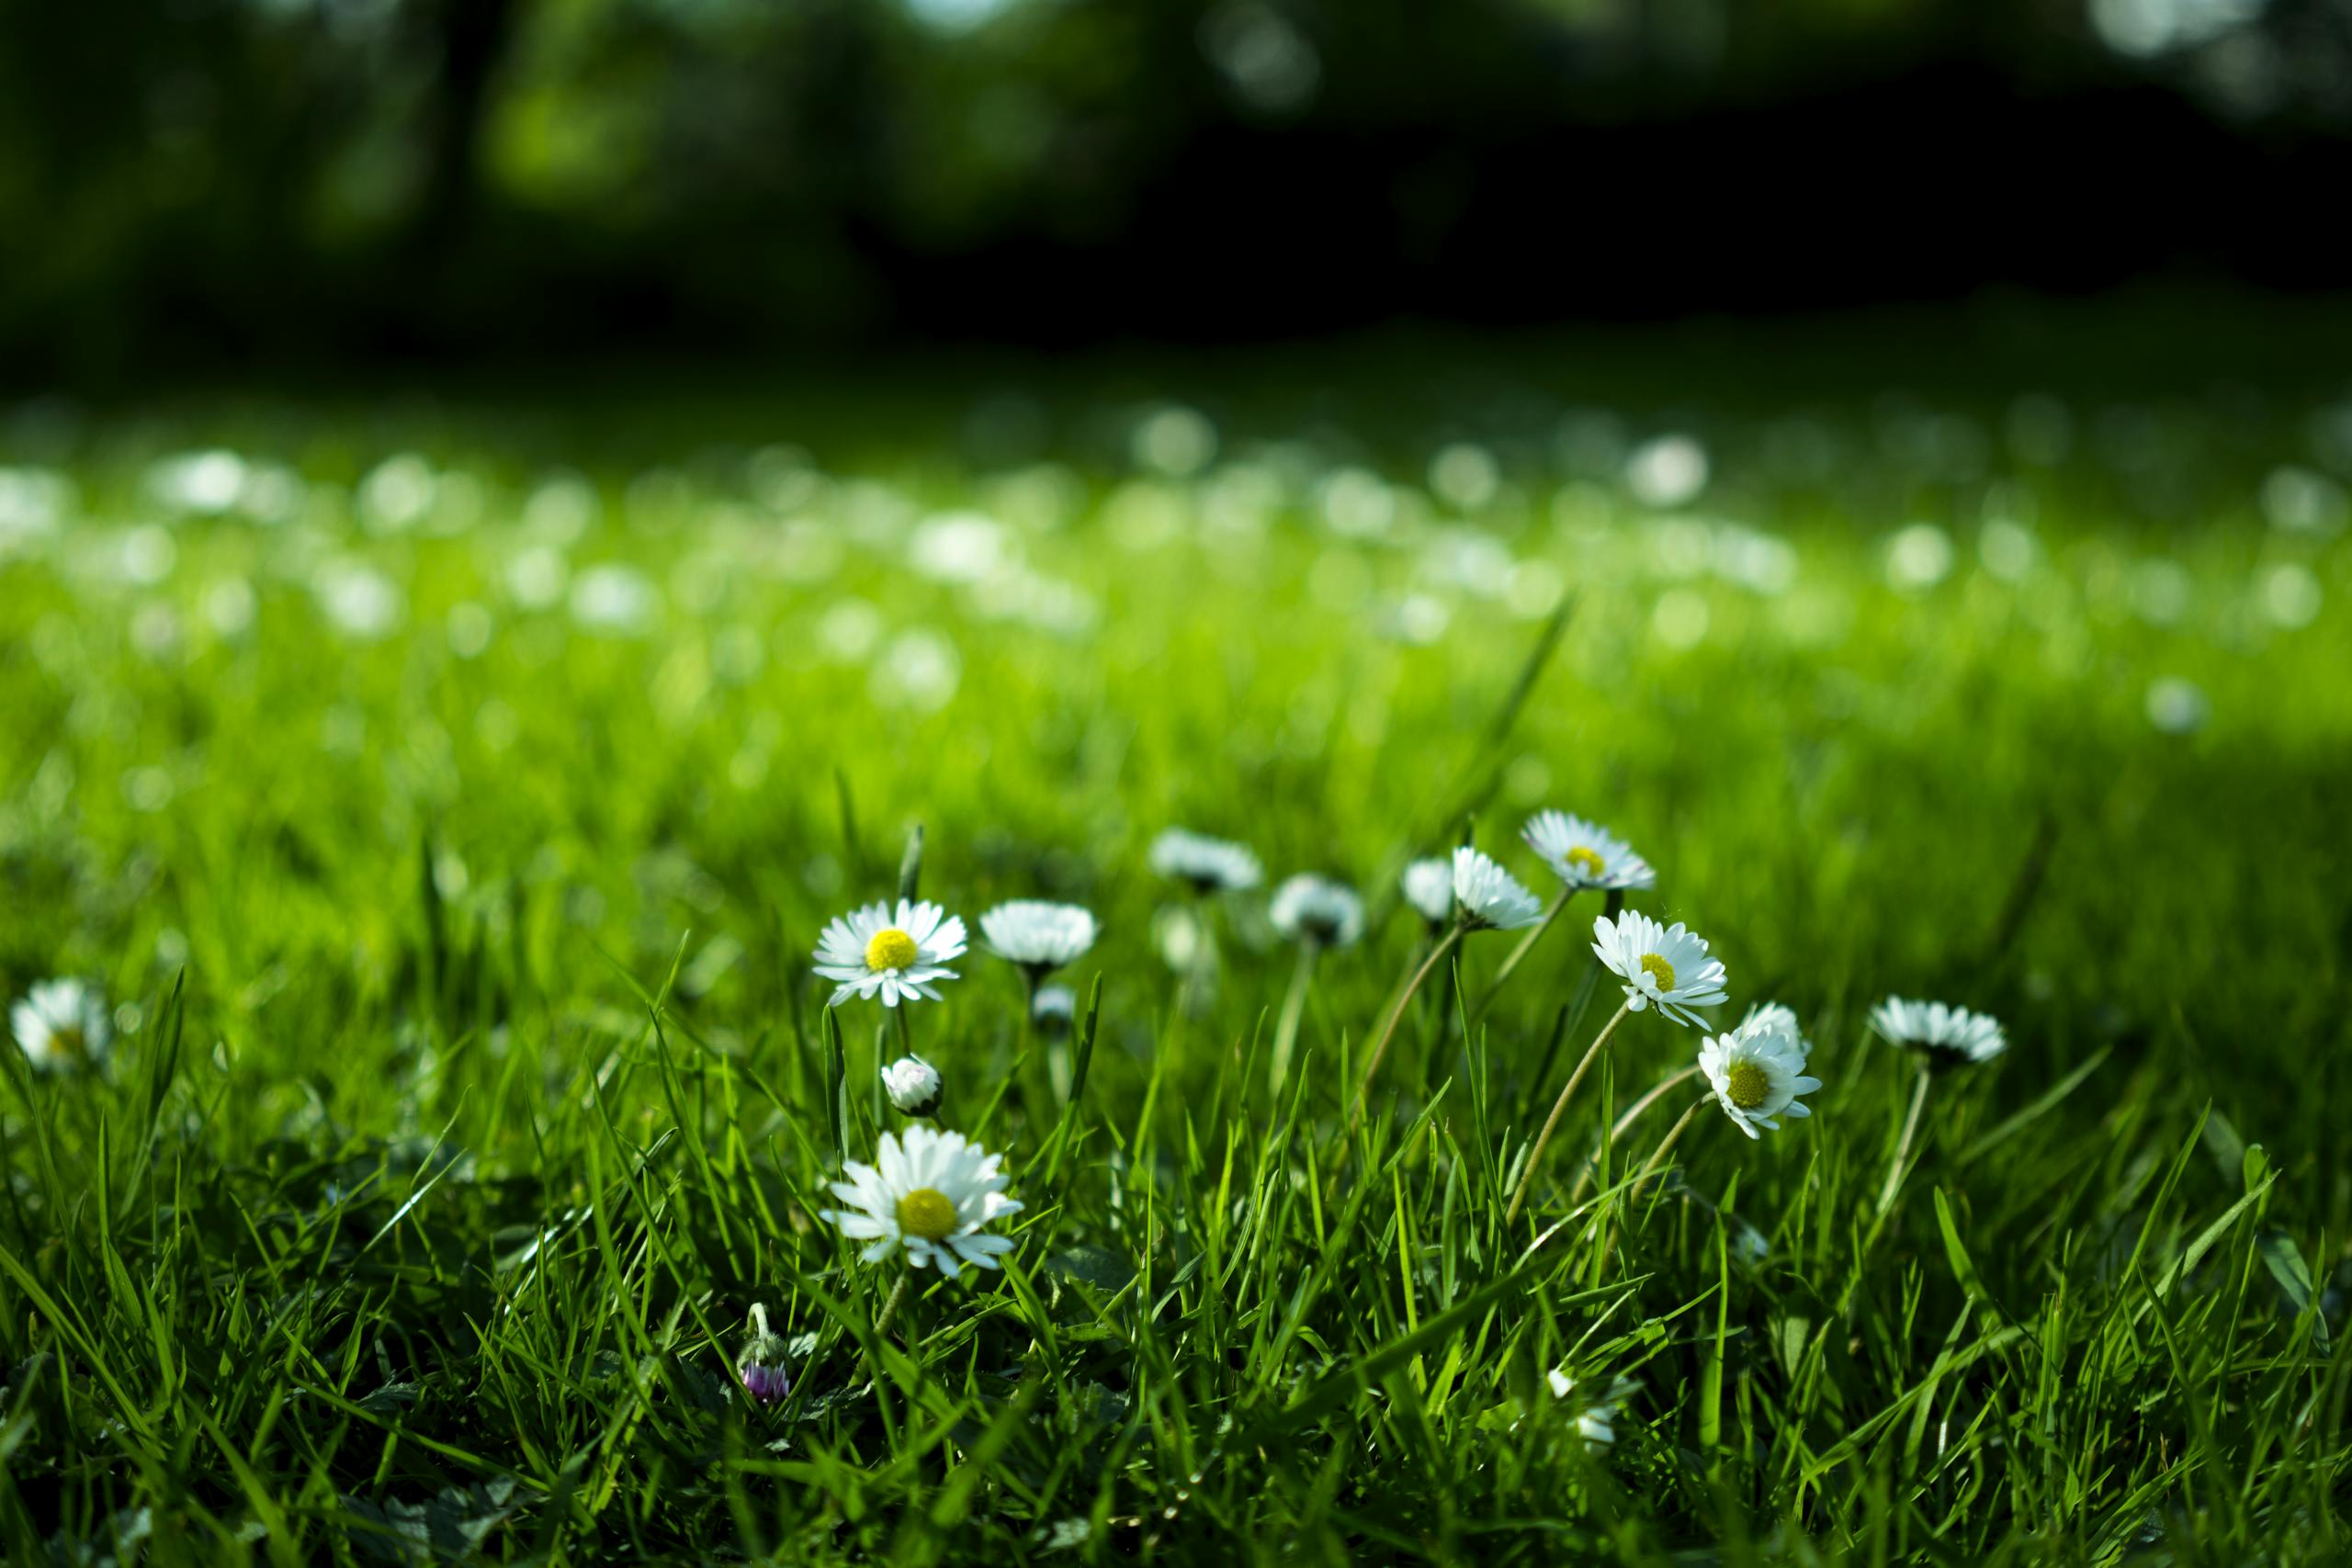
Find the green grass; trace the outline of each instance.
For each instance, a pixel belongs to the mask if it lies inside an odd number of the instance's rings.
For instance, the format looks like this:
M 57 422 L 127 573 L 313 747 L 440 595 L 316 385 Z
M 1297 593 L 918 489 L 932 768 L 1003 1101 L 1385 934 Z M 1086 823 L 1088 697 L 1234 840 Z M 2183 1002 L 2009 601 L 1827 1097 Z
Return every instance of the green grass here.
M 2262 520 L 2265 477 L 2334 451 L 2296 397 L 2078 398 L 2064 454 L 2009 441 L 2007 398 L 1823 398 L 1797 423 L 1733 400 L 1644 402 L 1632 430 L 1693 429 L 1715 460 L 1707 493 L 1667 518 L 1630 502 L 1598 445 L 1558 446 L 1559 400 L 1515 374 L 1399 395 L 1195 389 L 1222 427 L 1218 466 L 1184 480 L 1137 474 L 1124 453 L 1139 388 L 1028 404 L 954 394 L 653 405 L 194 402 L 79 418 L 31 406 L 0 434 L 0 982 L 85 975 L 121 1008 L 107 1072 L 41 1075 L 0 1052 L 0 1532 L 13 1562 L 675 1561 L 2335 1562 L 2352 1536 L 2336 1279 L 2352 1200 L 2337 1123 L 2352 881 L 2352 547 Z M 1613 1119 L 1695 1056 L 1698 1033 L 1635 1014 L 1579 1092 L 1515 1223 L 1503 1219 L 1532 1133 L 1615 994 L 1575 1009 L 1593 900 L 1576 902 L 1474 1028 L 1463 1025 L 1514 939 L 1482 933 L 1412 1007 L 1356 1127 L 1346 1117 L 1368 1042 L 1424 941 L 1393 891 L 1402 861 L 1471 836 L 1548 897 L 1517 826 L 1547 803 L 1611 823 L 1660 870 L 1635 906 L 1699 929 L 1729 965 L 1733 1006 L 1786 1001 L 1814 1041 L 1815 1116 L 1752 1144 L 1708 1103 L 1645 1188 L 1633 1176 L 1692 1093 L 1678 1087 L 1609 1143 Z M 829 916 L 890 892 L 918 823 L 921 889 L 968 919 L 1006 897 L 1075 898 L 1106 922 L 1073 982 L 1100 999 L 1066 1101 L 1022 1029 L 1018 976 L 979 953 L 909 1025 L 948 1079 L 943 1123 L 1009 1154 L 1019 1245 L 1001 1275 L 925 1276 L 883 1336 L 873 1325 L 894 1280 L 815 1219 L 842 1156 L 869 1160 L 883 1126 L 881 1009 L 825 1010 L 808 954 Z M 1162 946 L 1182 899 L 1144 869 L 1144 846 L 1171 822 L 1246 839 L 1270 867 L 1351 877 L 1373 900 L 1368 939 L 1318 965 L 1288 1089 L 1268 1092 L 1268 1043 L 1294 964 L 1250 898 L 1216 907 L 1215 985 L 1190 1014 Z M 1882 1203 L 1916 1074 L 1863 1021 L 1887 991 L 1966 1002 L 2007 1021 L 2007 1055 L 1933 1079 L 1919 1137 Z M 284 519 L 171 517 L 147 487 L 155 457 L 219 441 L 299 471 L 312 488 Z M 1035 581 L 971 585 L 910 570 L 909 527 L 954 508 L 990 511 Z M 1419 489 L 1435 449 L 1466 434 L 1497 456 L 1503 489 L 1464 521 Z M 1337 535 L 1316 498 L 1343 467 L 1412 488 L 1383 536 Z M 566 609 L 594 563 L 637 567 L 659 601 L 634 627 L 585 627 Z M 790 1399 L 761 1410 L 731 1383 L 752 1303 L 792 1342 Z M 1632 1383 L 1609 1448 L 1588 1451 L 1549 1372 Z M 602 512 L 566 539 L 561 499 L 528 499 L 555 462 L 580 472 Z M 2155 681 L 2192 682 L 2205 721 L 2176 734 L 2149 720 Z M 431 514 L 401 522 L 400 450 L 444 476 Z M 1953 550 L 1940 581 L 1890 585 L 1889 540 L 1908 523 L 1911 564 Z M 334 585 L 383 624 L 357 636 L 325 613 Z M 758 447 L 808 439 L 813 468 Z

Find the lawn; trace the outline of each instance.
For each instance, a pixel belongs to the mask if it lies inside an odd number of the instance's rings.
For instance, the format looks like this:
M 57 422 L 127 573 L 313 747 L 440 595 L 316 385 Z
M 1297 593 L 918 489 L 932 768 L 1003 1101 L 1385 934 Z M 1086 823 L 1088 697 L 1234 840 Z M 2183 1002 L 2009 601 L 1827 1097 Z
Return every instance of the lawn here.
M 2080 1562 L 2335 1562 L 2352 1542 L 2342 1332 L 2352 1183 L 2335 1127 L 2352 928 L 2352 405 L 2322 381 L 2019 382 L 2002 363 L 1906 380 L 1835 364 L 1698 397 L 1625 342 L 1572 378 L 1524 347 L 1395 346 L 1270 370 L 1134 360 L 1074 372 L 970 361 L 910 392 L 877 372 L 831 387 L 184 394 L 99 408 L 35 398 L 0 419 L 0 989 L 83 980 L 82 1046 L 0 1051 L 0 1536 L 17 1562 L 1437 1561 Z M 844 1164 L 932 1125 L 1002 1154 L 1001 1267 L 911 1269 L 828 1220 Z M 1399 895 L 1407 863 L 1475 845 L 1550 908 L 1565 888 L 1521 832 L 1545 807 L 1605 823 L 1655 869 L 1655 887 L 1575 893 L 1548 925 L 1447 936 Z M 829 920 L 910 890 L 969 928 L 934 1000 L 843 999 L 811 967 Z M 1753 1139 L 1690 1067 L 1765 1001 L 1792 1009 L 1817 1090 Z M 1593 921 L 1623 905 L 1703 936 L 1729 996 L 1690 1028 L 1594 963 Z M 1063 973 L 1075 1017 L 1032 1019 L 1023 970 L 986 950 L 979 916 L 1029 897 L 1083 905 L 1100 935 Z M 1977 1063 L 1891 1043 L 1871 1020 L 1885 996 L 1940 999 L 1997 1019 L 2007 1049 Z M 1361 890 L 1362 935 L 1302 952 L 1267 897 L 1299 872 Z M 1248 845 L 1264 881 L 1206 893 L 1152 867 L 1171 826 Z M 879 1069 L 911 1047 L 942 1079 L 931 1121 L 894 1109 Z M 1611 1018 L 1538 1161 L 1535 1134 Z

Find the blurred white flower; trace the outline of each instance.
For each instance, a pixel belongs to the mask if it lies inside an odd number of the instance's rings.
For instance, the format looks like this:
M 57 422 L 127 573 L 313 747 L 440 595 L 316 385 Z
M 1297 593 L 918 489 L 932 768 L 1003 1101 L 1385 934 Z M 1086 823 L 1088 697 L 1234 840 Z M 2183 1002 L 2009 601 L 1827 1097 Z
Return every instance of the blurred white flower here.
M 1029 971 L 1034 980 L 1071 963 L 1090 950 L 1097 936 L 1097 921 L 1090 910 L 1077 905 L 1040 900 L 1012 900 L 995 907 L 979 917 L 981 934 L 995 955 Z
M 1245 845 L 1205 836 L 1182 828 L 1169 828 L 1153 840 L 1147 856 L 1150 869 L 1163 877 L 1184 882 L 1199 894 L 1242 890 L 1258 885 L 1263 875 L 1257 855 Z
M 1634 448 L 1625 461 L 1624 482 L 1636 500 L 1654 510 L 1668 510 L 1686 505 L 1703 491 L 1709 479 L 1711 466 L 1707 452 L 1696 438 L 1680 433 L 1657 436 Z
M 62 1072 L 104 1063 L 111 1043 L 111 1021 L 101 994 L 81 980 L 68 977 L 38 982 L 10 1009 L 10 1025 L 17 1043 L 36 1068 L 47 1072 Z
M 1555 810 L 1545 810 L 1530 818 L 1521 830 L 1524 840 L 1569 888 L 1645 889 L 1656 886 L 1655 871 L 1623 840 L 1594 822 Z
M 1291 941 L 1310 941 L 1320 946 L 1343 947 L 1352 945 L 1361 936 L 1363 924 L 1363 901 L 1351 887 L 1336 880 L 1313 874 L 1300 874 L 1288 878 L 1277 887 L 1269 906 L 1269 919 L 1278 932 Z
M 1450 923 L 1453 916 L 1453 874 L 1451 861 L 1437 856 L 1414 860 L 1405 867 L 1399 880 L 1405 899 L 1433 927 Z
M 1931 1056 L 1950 1062 L 1983 1063 L 2003 1054 L 2008 1045 L 2002 1025 L 1990 1016 L 1940 1002 L 1917 1001 L 1890 996 L 1873 1009 L 1870 1022 L 1890 1043 L 1922 1050 Z

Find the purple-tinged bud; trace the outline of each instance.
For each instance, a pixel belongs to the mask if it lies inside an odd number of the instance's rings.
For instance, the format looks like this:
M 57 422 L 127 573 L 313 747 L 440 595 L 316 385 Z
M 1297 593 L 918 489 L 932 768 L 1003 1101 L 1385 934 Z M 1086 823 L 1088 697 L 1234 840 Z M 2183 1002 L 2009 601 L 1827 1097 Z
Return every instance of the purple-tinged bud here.
M 750 1311 L 750 1337 L 739 1366 L 739 1379 L 752 1400 L 765 1406 L 782 1401 L 789 1392 L 789 1380 L 785 1369 L 786 1350 L 784 1341 L 769 1330 L 764 1304 L 755 1303 Z

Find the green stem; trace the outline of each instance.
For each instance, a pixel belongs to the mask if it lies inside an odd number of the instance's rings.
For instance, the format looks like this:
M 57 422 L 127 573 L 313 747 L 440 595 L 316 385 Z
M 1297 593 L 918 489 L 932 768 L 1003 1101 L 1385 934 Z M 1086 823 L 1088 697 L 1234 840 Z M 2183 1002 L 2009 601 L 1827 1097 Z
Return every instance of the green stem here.
M 1928 1066 L 1923 1063 L 1919 1068 L 1917 1080 L 1899 1141 L 1876 1207 L 1876 1216 L 1883 1220 L 1894 1204 L 1905 1173 L 1905 1163 L 1919 1127 L 1929 1084 L 1930 1074 Z
M 1467 928 L 1458 923 L 1432 949 L 1394 1005 L 1384 1029 L 1370 1056 L 1361 1084 L 1353 1120 L 1361 1120 L 1374 1078 L 1400 1022 L 1413 997 L 1437 965 L 1460 942 Z
M 1511 975 L 1549 930 L 1575 896 L 1577 888 L 1565 886 L 1555 897 L 1539 922 L 1531 928 L 1497 969 L 1472 1015 L 1474 1020 L 1483 1018 Z
M 1693 1065 L 1669 1077 L 1632 1105 L 1611 1129 L 1610 1142 L 1612 1146 L 1619 1142 L 1641 1114 L 1675 1088 L 1699 1075 L 1702 1069 Z M 1572 1190 L 1569 1201 L 1572 1207 L 1589 1187 L 1596 1167 L 1588 1165 Z
M 886 1334 L 909 1292 L 913 1274 L 911 1267 L 903 1268 L 893 1289 L 875 1324 L 875 1337 L 878 1341 Z
M 1667 1134 L 1642 1168 L 1626 1195 L 1630 1200 L 1658 1168 L 1702 1107 L 1707 1104 L 1711 1096 L 1702 1096 L 1690 1103 Z
M 1541 1160 L 1568 1102 L 1591 1065 L 1630 1011 L 1630 1000 L 1621 1006 L 1596 1036 L 1561 1091 L 1541 1130 L 1507 1210 L 1506 1225 L 1512 1224 L 1523 1204 Z
M 1319 944 L 1311 938 L 1301 940 L 1298 960 L 1285 998 L 1273 1043 L 1270 1070 L 1270 1090 L 1278 1099 L 1286 1078 L 1303 1014 L 1305 1002 L 1319 952 Z

